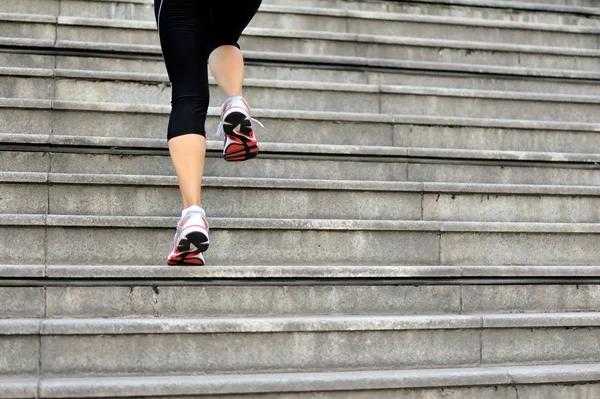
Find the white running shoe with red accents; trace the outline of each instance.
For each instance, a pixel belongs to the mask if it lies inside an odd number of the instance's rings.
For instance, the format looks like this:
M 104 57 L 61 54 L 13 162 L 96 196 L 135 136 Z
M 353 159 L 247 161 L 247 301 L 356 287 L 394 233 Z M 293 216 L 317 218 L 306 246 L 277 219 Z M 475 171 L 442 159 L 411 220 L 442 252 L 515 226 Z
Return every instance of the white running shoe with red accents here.
M 205 261 L 202 253 L 208 249 L 209 245 L 209 238 L 208 234 L 209 228 L 205 213 L 203 209 L 197 206 L 193 206 L 183 211 L 182 216 L 178 224 L 174 239 L 173 247 L 167 259 L 167 265 L 204 265 Z
M 253 121 L 264 127 L 260 122 L 250 116 L 250 107 L 244 98 L 240 96 L 232 96 L 227 99 L 222 108 L 221 117 L 221 121 L 217 133 L 217 137 L 221 132 L 225 132 L 223 155 L 225 160 L 232 162 L 243 161 L 256 157 L 260 150 L 255 135 Z

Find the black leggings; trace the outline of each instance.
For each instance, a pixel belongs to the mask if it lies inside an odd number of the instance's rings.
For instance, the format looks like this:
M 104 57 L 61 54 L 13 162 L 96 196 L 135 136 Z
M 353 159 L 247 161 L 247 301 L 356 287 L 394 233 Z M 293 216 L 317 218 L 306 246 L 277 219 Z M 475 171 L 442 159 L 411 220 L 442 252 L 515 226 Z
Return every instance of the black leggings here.
M 172 88 L 172 108 L 168 131 L 168 139 L 187 134 L 196 134 L 205 135 L 205 123 L 209 102 L 208 70 L 207 65 L 208 57 L 213 50 L 224 45 L 239 46 L 237 42 L 242 32 L 258 10 L 262 0 L 155 0 L 154 5 L 162 51 Z

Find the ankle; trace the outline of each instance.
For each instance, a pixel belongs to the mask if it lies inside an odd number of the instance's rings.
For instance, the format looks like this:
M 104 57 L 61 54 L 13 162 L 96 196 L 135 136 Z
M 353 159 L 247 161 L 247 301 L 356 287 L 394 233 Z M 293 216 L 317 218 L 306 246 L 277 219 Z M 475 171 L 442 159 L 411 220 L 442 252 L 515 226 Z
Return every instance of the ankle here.
M 186 215 L 188 212 L 193 211 L 205 213 L 204 209 L 201 207 L 197 205 L 192 205 L 182 210 L 182 217 Z

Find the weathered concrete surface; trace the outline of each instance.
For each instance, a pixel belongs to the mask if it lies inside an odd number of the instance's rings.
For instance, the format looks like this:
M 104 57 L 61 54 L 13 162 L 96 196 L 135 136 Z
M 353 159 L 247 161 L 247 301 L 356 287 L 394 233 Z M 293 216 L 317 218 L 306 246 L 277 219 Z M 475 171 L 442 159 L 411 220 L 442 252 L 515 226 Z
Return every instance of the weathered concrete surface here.
M 251 369 L 255 371 L 320 370 L 392 367 L 410 367 L 444 365 L 475 365 L 479 360 L 479 348 L 472 342 L 478 342 L 479 333 L 475 330 L 434 331 L 345 332 L 324 334 L 318 333 L 262 334 L 171 335 L 95 336 L 48 336 L 42 338 L 43 352 L 41 361 L 43 374 L 47 376 L 73 374 L 102 375 L 113 374 L 187 372 L 194 373 L 211 372 L 243 372 Z
M 136 286 L 125 287 L 46 287 L 48 317 L 94 317 L 147 316 L 192 317 L 253 316 L 326 315 L 343 314 L 350 315 L 366 315 L 373 314 L 388 315 L 421 314 L 458 314 L 460 306 L 460 287 L 446 286 L 346 286 L 340 285 L 290 286 L 173 286 L 160 285 L 153 287 Z
M 40 317 L 44 317 L 45 313 L 45 302 L 44 287 L 3 287 L 0 287 L 0 318 Z

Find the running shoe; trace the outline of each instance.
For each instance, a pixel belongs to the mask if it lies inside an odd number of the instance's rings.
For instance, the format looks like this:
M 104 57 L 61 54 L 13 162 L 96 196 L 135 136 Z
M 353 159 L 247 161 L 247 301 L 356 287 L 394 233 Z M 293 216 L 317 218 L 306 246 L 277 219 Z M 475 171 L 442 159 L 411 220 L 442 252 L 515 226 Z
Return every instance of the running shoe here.
M 225 135 L 223 155 L 225 160 L 231 162 L 244 161 L 256 157 L 260 149 L 255 138 L 253 121 L 264 127 L 260 122 L 250 116 L 250 107 L 242 96 L 231 96 L 223 105 L 221 115 L 221 121 L 217 133 L 217 137 L 223 131 Z
M 183 215 L 178 224 L 174 240 L 173 247 L 167 259 L 167 265 L 204 265 L 205 263 L 202 253 L 208 249 L 209 245 L 209 240 L 208 233 L 209 229 L 204 210 L 199 207 L 192 207 L 195 209 L 189 209 Z

